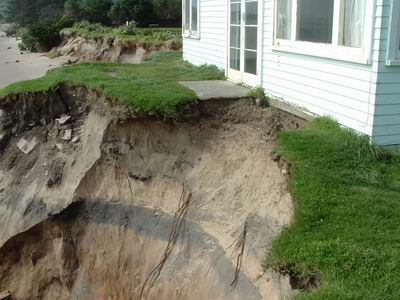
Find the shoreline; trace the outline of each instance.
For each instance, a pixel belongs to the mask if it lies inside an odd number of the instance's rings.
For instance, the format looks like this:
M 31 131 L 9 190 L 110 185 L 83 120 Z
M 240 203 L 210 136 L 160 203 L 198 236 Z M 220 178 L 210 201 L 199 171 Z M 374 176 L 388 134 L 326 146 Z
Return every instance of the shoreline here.
M 68 61 L 68 57 L 60 57 L 53 59 L 51 59 L 45 56 L 46 53 L 29 53 L 31 52 L 21 53 L 18 47 L 19 41 L 14 38 L 10 38 L 6 37 L 4 32 L 0 31 L 0 89 L 8 85 L 19 81 L 35 79 L 41 77 L 46 74 L 47 71 L 61 66 Z M 6 25 L 4 24 L 0 24 L 0 29 L 4 29 Z

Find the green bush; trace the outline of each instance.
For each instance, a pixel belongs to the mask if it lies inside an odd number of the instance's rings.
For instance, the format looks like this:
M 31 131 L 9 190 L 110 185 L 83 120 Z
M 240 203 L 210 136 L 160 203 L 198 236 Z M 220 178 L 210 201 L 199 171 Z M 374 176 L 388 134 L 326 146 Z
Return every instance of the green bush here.
M 59 33 L 62 28 L 70 26 L 74 23 L 69 17 L 63 17 L 58 20 L 54 21 L 55 20 L 38 21 L 27 25 L 27 31 L 22 35 L 22 39 L 19 45 L 21 50 L 38 51 L 48 51 L 53 47 L 58 45 L 61 41 Z
M 128 24 L 120 26 L 117 28 L 115 30 L 116 33 L 122 35 L 136 35 L 139 31 L 138 26 L 137 28 L 137 23 L 134 21 L 130 21 Z

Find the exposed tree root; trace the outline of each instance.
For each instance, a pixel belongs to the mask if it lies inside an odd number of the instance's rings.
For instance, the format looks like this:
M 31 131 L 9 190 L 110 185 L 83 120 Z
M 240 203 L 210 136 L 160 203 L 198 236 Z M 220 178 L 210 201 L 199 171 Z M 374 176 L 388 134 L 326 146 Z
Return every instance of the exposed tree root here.
M 143 285 L 140 293 L 139 300 L 141 300 L 147 285 L 150 284 L 151 289 L 155 284 L 160 275 L 163 268 L 166 262 L 171 254 L 176 243 L 178 239 L 183 225 L 185 221 L 185 217 L 187 213 L 190 202 L 192 198 L 192 193 L 187 191 L 183 185 L 182 192 L 180 197 L 178 209 L 175 214 L 171 230 L 170 230 L 167 247 L 165 249 L 159 263 L 150 273 L 145 281 Z
M 247 234 L 248 224 L 248 216 L 244 224 L 243 230 L 241 235 L 237 241 L 234 249 L 234 253 L 240 251 L 237 257 L 235 271 L 234 279 L 231 284 L 231 286 L 236 287 L 237 283 L 238 283 L 240 271 L 241 269 L 244 252 Z

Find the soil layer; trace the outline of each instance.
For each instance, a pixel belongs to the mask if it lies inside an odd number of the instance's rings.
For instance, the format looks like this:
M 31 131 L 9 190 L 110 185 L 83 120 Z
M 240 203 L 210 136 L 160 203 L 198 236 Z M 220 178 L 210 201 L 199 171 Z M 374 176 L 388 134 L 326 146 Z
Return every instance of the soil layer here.
M 261 261 L 272 242 L 292 219 L 293 203 L 287 188 L 287 167 L 273 156 L 277 130 L 300 127 L 303 121 L 276 109 L 256 107 L 251 100 L 202 102 L 192 108 L 199 113 L 178 123 L 168 120 L 135 117 L 128 107 L 87 89 L 63 86 L 47 93 L 15 95 L 1 100 L 1 124 L 4 130 L 0 166 L 0 291 L 7 290 L 17 299 L 278 299 L 294 295 L 288 279 L 272 272 L 262 272 Z M 23 138 L 29 142 L 34 138 L 39 142 L 30 153 L 24 154 L 16 145 Z M 65 131 L 71 131 L 71 139 L 65 140 Z M 63 124 L 62 114 L 72 117 Z

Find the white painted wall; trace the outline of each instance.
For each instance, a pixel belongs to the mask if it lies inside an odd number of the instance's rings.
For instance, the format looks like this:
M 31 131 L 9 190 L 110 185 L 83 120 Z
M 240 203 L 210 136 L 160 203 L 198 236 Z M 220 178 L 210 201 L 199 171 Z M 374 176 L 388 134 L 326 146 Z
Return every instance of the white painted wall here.
M 318 115 L 330 115 L 346 126 L 368 135 L 372 136 L 374 142 L 385 145 L 400 144 L 400 67 L 385 67 L 390 23 L 391 2 L 399 0 L 368 0 L 377 3 L 374 8 L 371 57 L 370 64 L 354 63 L 308 55 L 298 54 L 273 50 L 274 10 L 274 0 L 264 0 L 264 7 L 262 77 L 262 85 L 271 96 L 290 103 Z M 207 63 L 216 65 L 222 69 L 226 69 L 227 45 L 227 0 L 200 0 L 200 40 L 185 38 L 183 48 L 184 58 L 194 64 L 199 65 Z
M 362 64 L 286 52 L 273 51 L 274 9 L 274 0 L 265 0 L 264 17 L 265 24 L 264 28 L 263 75 L 263 87 L 273 96 L 298 106 L 318 115 L 329 115 L 335 118 L 342 124 L 363 133 L 370 135 L 372 134 L 377 75 L 373 70 L 378 67 L 373 64 Z
M 183 53 L 184 59 L 196 65 L 211 64 L 216 66 L 222 69 L 226 69 L 227 51 L 227 1 L 225 0 L 200 0 L 200 39 L 184 38 L 183 43 Z
M 392 1 L 400 1 L 398 0 L 377 0 L 377 36 L 380 40 L 379 46 L 376 50 L 376 54 L 374 58 L 379 65 L 375 115 L 373 132 L 372 137 L 375 142 L 384 145 L 396 145 L 400 144 L 400 66 L 386 66 L 387 55 L 389 43 L 389 39 L 391 15 L 391 7 Z

